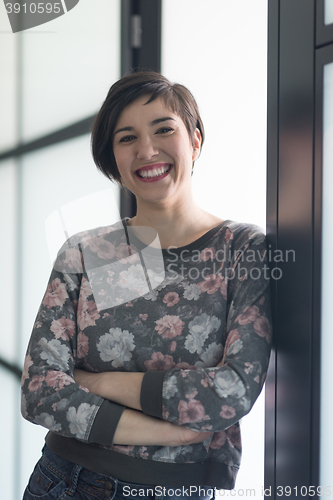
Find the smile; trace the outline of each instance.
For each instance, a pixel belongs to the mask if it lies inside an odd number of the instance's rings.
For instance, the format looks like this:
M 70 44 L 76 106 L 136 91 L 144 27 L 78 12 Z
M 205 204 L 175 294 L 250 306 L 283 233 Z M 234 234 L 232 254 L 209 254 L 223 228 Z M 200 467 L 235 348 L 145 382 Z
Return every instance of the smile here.
M 172 165 L 168 164 L 164 164 L 166 165 L 158 166 L 157 164 L 155 168 L 144 169 L 140 169 L 135 172 L 136 175 L 140 180 L 145 181 L 154 181 L 159 180 L 167 176 L 169 173 L 172 167 Z

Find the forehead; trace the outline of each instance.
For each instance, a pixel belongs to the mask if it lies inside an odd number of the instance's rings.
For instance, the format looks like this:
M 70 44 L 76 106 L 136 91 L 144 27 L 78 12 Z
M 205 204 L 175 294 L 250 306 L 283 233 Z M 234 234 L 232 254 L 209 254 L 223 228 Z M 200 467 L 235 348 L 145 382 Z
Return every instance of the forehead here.
M 119 117 L 116 125 L 117 129 L 120 126 L 132 125 L 133 124 L 128 122 L 141 122 L 145 120 L 152 121 L 157 118 L 169 116 L 175 120 L 182 122 L 181 118 L 170 109 L 171 108 L 166 107 L 162 99 L 161 98 L 157 98 L 153 101 L 147 104 L 147 102 L 152 95 L 145 95 L 135 100 L 135 101 L 124 108 Z

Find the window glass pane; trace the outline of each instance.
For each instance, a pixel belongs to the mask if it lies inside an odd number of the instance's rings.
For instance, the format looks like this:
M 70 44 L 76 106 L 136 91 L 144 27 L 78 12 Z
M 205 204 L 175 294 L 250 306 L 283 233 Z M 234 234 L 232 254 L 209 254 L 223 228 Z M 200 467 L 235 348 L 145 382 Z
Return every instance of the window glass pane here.
M 206 136 L 201 156 L 196 162 L 193 175 L 193 190 L 195 198 L 200 207 L 222 218 L 254 223 L 265 228 L 266 198 L 266 119 L 267 69 L 267 0 L 256 1 L 240 0 L 233 2 L 217 0 L 206 2 L 199 0 L 169 0 L 163 2 L 162 21 L 162 73 L 171 80 L 184 84 L 192 91 L 198 103 L 205 128 Z M 255 489 L 252 498 L 262 498 L 262 491 L 264 472 L 264 393 L 249 414 L 242 420 L 243 460 L 236 484 L 236 489 Z M 257 440 L 253 445 L 253 435 Z
M 332 24 L 333 22 L 333 0 L 325 0 L 325 8 L 324 6 L 325 12 L 325 24 Z
M 331 485 L 333 465 L 333 430 L 331 425 L 333 408 L 333 383 L 331 375 L 331 354 L 333 350 L 333 340 L 331 324 L 333 268 L 332 254 L 333 240 L 333 229 L 332 225 L 333 215 L 333 202 L 332 198 L 333 180 L 333 144 L 332 140 L 333 128 L 333 62 L 324 67 L 324 109 L 323 132 L 323 158 L 322 207 L 323 211 L 322 220 L 322 286 L 321 299 L 322 303 L 321 318 L 321 402 L 320 412 L 321 418 L 321 441 L 320 480 L 323 487 Z
M 65 126 L 96 112 L 105 98 L 108 89 L 119 76 L 120 32 L 120 0 L 99 0 L 97 1 L 82 1 L 66 14 L 46 24 L 21 33 L 23 57 L 23 136 L 24 140 L 32 139 Z
M 119 189 L 115 186 L 98 171 L 91 157 L 89 148 L 90 135 L 76 139 L 24 156 L 22 167 L 22 221 L 23 235 L 22 246 L 24 250 L 21 257 L 23 273 L 22 296 L 22 356 L 24 355 L 34 320 L 44 292 L 51 268 L 51 260 L 46 239 L 45 224 L 50 215 L 72 201 L 72 212 L 80 212 L 80 201 L 75 202 L 85 196 L 111 188 L 117 207 L 119 206 Z M 89 219 L 89 226 L 94 225 L 96 227 L 119 220 L 119 212 L 105 214 L 105 204 L 100 205 L 95 199 L 94 205 L 90 206 L 90 210 L 95 216 L 93 224 Z M 72 234 L 83 229 L 85 221 L 84 214 L 78 213 L 78 231 L 75 231 L 75 223 L 70 226 Z M 65 216 L 66 229 L 70 225 L 68 221 L 69 217 Z M 63 233 L 63 239 L 59 246 L 67 237 Z
M 206 131 L 206 137 L 201 156 L 194 166 L 193 186 L 196 199 L 202 208 L 224 218 L 256 223 L 265 228 L 266 180 L 266 119 L 267 69 L 267 0 L 252 2 L 245 0 L 230 1 L 212 0 L 205 2 L 198 0 L 169 0 L 163 3 L 162 34 L 162 72 L 171 80 L 185 84 L 193 93 L 198 102 Z M 203 191 L 202 185 L 208 186 Z
M 0 151 L 8 149 L 16 144 L 16 128 L 17 110 L 16 108 L 17 90 L 16 86 L 17 82 L 17 76 L 16 72 L 17 64 L 17 36 L 12 33 L 9 21 L 6 12 L 4 2 L 0 3 L 0 31 L 1 35 L 0 52 L 0 65 L 1 69 L 0 88 L 0 108 L 1 112 L 0 129 Z
M 18 317 L 17 312 L 16 292 L 17 276 L 16 272 L 17 268 L 16 261 L 17 237 L 17 214 L 16 210 L 17 190 L 16 192 L 17 168 L 16 161 L 12 160 L 8 160 L 0 163 L 0 231 L 2 244 L 0 245 L 1 273 L 3 286 L 0 287 L 0 303 L 4 312 L 1 316 L 0 345 L 0 356 L 11 362 L 16 361 L 16 354 L 15 350 L 17 345 L 16 334 L 17 323 L 16 318 Z

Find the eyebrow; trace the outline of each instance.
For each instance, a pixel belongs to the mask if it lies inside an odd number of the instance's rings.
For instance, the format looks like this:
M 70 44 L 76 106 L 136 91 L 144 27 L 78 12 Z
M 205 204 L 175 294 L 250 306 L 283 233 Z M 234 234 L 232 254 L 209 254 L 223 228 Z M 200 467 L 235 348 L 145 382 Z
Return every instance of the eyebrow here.
M 162 117 L 156 119 L 149 123 L 151 124 L 148 125 L 152 126 L 156 125 L 165 121 L 171 120 L 175 121 L 175 119 L 171 117 Z M 128 126 L 126 127 L 121 128 L 117 129 L 114 133 L 114 137 L 117 133 L 123 132 L 125 131 L 130 132 L 134 130 L 134 127 Z

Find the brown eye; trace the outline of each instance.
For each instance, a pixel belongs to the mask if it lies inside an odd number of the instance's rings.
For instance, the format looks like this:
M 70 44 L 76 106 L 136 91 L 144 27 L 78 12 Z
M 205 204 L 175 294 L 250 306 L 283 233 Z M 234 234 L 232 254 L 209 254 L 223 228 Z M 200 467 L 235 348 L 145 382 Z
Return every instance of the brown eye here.
M 160 134 L 162 134 L 167 133 L 171 131 L 173 131 L 173 129 L 169 127 L 164 127 L 160 129 L 155 133 Z
M 120 142 L 128 142 L 134 139 L 136 137 L 134 136 L 126 136 L 122 137 L 119 141 Z

